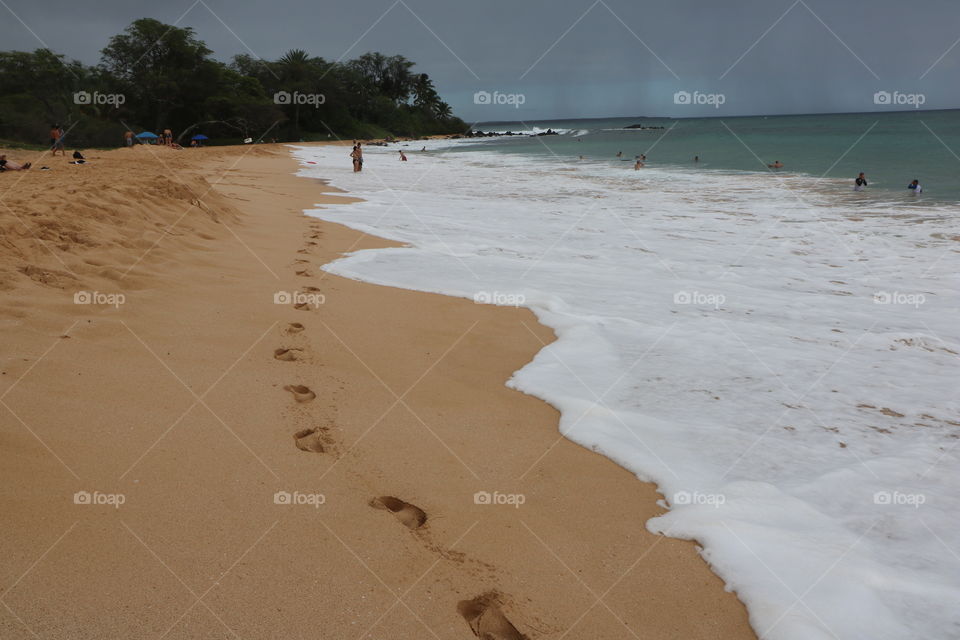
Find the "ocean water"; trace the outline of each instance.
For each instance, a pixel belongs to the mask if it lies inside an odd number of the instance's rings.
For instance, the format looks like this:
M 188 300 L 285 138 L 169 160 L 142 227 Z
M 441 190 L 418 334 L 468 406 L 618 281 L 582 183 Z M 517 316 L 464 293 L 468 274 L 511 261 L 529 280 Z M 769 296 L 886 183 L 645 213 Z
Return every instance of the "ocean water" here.
M 927 201 L 960 202 L 960 111 L 913 111 L 906 112 L 789 116 L 677 119 L 662 118 L 480 123 L 475 128 L 487 131 L 540 132 L 551 128 L 564 134 L 559 136 L 499 138 L 498 152 L 554 157 L 574 163 L 582 154 L 587 160 L 617 163 L 616 152 L 623 152 L 623 161 L 632 164 L 635 155 L 645 154 L 650 167 L 694 168 L 693 157 L 700 156 L 699 169 L 744 172 L 767 172 L 767 165 L 779 160 L 785 165 L 781 172 L 835 180 L 834 190 L 852 189 L 854 177 L 865 171 L 871 188 L 861 199 L 873 202 L 895 200 L 905 192 L 906 185 L 917 178 L 924 187 Z M 661 129 L 625 130 L 630 124 L 665 127 Z
M 698 168 L 656 162 L 639 172 L 602 154 L 583 161 L 519 146 L 540 142 L 525 140 L 429 142 L 426 154 L 408 146 L 409 162 L 398 162 L 397 146 L 367 149 L 364 173 L 353 174 L 343 148 L 296 148 L 304 176 L 325 178 L 366 201 L 310 211 L 311 215 L 410 244 L 406 247 L 356 252 L 324 267 L 339 275 L 386 285 L 466 297 L 476 302 L 530 307 L 559 337 L 512 377 L 509 386 L 540 398 L 561 410 L 560 430 L 566 437 L 604 455 L 660 488 L 670 512 L 643 524 L 653 532 L 700 541 L 705 559 L 747 605 L 752 625 L 762 638 L 790 640 L 960 638 L 960 455 L 958 279 L 960 242 L 956 205 L 936 198 L 853 194 L 848 181 L 805 174 Z

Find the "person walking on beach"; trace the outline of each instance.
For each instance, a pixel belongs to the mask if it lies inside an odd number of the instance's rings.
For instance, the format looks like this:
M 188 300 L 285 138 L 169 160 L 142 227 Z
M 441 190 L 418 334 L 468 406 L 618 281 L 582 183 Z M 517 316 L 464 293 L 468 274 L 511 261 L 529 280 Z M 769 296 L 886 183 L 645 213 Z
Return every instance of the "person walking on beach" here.
M 867 180 L 865 176 L 864 172 L 860 172 L 858 176 L 855 180 L 855 184 L 854 191 L 863 191 L 868 184 Z
M 908 186 L 908 188 L 914 195 L 922 193 L 923 189 L 918 180 L 914 179 Z
M 64 132 L 62 128 L 56 124 L 51 125 L 50 136 L 52 155 L 55 156 L 58 150 L 65 156 L 66 154 L 63 140 Z

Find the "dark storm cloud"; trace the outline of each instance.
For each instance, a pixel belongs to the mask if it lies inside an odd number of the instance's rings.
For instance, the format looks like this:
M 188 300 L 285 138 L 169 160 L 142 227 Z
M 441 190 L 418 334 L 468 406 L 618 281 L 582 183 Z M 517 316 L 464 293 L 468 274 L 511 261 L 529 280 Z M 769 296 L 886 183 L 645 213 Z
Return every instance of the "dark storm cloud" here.
M 849 0 L 738 0 L 722 3 L 687 0 L 640 3 L 629 0 L 585 0 L 581 2 L 417 0 L 338 1 L 276 0 L 271 2 L 116 0 L 85 2 L 61 0 L 1 0 L 0 5 L 0 49 L 33 49 L 42 46 L 92 64 L 109 37 L 144 16 L 193 28 L 221 60 L 243 52 L 274 59 L 294 47 L 331 60 L 354 57 L 370 50 L 401 54 L 417 62 L 417 70 L 430 74 L 457 114 L 469 120 L 628 115 L 713 115 L 863 111 L 886 107 L 884 92 L 907 109 L 911 95 L 922 94 L 925 108 L 952 108 L 960 105 L 957 73 L 960 63 L 960 21 L 960 4 L 952 0 L 929 0 L 908 4 L 893 0 L 866 3 Z

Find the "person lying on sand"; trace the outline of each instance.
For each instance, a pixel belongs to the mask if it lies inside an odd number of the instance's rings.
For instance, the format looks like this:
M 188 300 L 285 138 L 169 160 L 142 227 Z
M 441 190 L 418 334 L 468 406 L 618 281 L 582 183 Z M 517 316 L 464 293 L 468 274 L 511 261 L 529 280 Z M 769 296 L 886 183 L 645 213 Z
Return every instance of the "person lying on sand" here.
M 30 162 L 22 164 L 7 160 L 6 154 L 0 154 L 0 171 L 17 171 L 30 169 L 32 165 Z

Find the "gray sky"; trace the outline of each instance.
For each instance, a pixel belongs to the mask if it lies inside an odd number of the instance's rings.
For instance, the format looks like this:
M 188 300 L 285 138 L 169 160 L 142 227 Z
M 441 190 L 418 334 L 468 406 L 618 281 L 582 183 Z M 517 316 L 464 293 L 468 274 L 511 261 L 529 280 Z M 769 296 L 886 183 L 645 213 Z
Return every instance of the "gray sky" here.
M 691 116 L 883 110 L 898 99 L 903 110 L 922 98 L 922 109 L 960 107 L 960 44 L 960 3 L 955 0 L 874 0 L 870 2 L 847 0 L 667 0 L 642 4 L 634 0 L 488 0 L 468 3 L 461 0 L 274 0 L 270 2 L 219 0 L 0 0 L 0 49 L 31 50 L 44 45 L 86 63 L 95 63 L 108 39 L 139 17 L 149 17 L 193 28 L 222 61 L 245 51 L 271 60 L 296 47 L 331 60 L 355 57 L 367 51 L 402 54 L 417 63 L 416 70 L 429 73 L 456 114 L 469 121 L 652 115 Z M 505 104 L 476 104 L 475 92 L 485 91 Z M 886 104 L 874 102 L 878 90 L 891 94 Z

